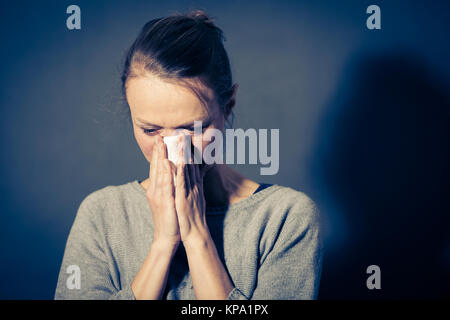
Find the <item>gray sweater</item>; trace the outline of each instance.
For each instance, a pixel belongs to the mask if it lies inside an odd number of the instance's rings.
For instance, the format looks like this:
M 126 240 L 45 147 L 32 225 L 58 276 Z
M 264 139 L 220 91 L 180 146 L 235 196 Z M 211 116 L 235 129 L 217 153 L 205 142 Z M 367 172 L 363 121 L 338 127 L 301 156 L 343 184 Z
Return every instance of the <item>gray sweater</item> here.
M 318 211 L 314 202 L 305 194 L 290 188 L 274 184 L 241 201 L 225 207 L 208 207 L 206 213 L 209 230 L 222 260 L 234 285 L 228 299 L 233 300 L 264 299 L 270 300 L 287 299 L 316 299 L 322 270 L 322 245 Z M 150 207 L 146 198 L 146 192 L 137 180 L 122 185 L 105 187 L 89 194 L 81 203 L 67 241 L 54 299 L 135 299 L 130 286 L 147 255 L 153 238 L 153 226 Z M 183 245 L 181 243 L 172 261 L 164 295 L 164 299 L 196 299 Z

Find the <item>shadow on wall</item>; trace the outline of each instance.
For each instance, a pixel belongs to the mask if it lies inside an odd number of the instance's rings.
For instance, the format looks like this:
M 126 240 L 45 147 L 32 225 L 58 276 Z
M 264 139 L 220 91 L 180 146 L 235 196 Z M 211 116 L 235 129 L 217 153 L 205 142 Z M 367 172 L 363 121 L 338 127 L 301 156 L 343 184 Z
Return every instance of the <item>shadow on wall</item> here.
M 329 249 L 329 245 L 339 236 L 339 226 L 328 225 L 331 229 L 335 228 L 330 238 L 325 240 L 325 254 L 319 299 L 353 298 L 357 299 L 426 298 L 437 298 L 450 297 L 449 256 L 450 196 L 450 102 L 447 83 L 437 77 L 421 59 L 405 53 L 396 53 L 388 55 L 373 56 L 363 55 L 346 70 L 336 97 L 326 109 L 319 127 L 321 133 L 314 156 L 313 172 L 317 190 L 327 212 L 323 212 L 327 221 L 335 221 L 333 214 L 346 221 L 346 243 L 337 249 Z M 369 290 L 366 285 L 368 265 L 377 264 L 381 270 L 381 290 Z

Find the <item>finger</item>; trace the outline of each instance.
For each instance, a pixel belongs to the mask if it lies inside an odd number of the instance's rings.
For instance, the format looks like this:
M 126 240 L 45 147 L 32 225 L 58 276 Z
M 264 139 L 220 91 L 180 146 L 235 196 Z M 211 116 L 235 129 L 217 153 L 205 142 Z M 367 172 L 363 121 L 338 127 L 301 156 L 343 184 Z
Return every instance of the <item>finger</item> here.
M 162 174 L 164 169 L 164 166 L 162 165 L 164 158 L 164 152 L 166 148 L 164 143 L 161 137 L 159 135 L 158 137 L 158 164 L 161 164 L 158 166 L 159 172 L 159 174 Z M 166 157 L 167 159 L 167 156 Z
M 167 190 L 172 194 L 173 194 L 174 189 L 170 163 L 168 159 L 164 159 L 163 161 L 164 165 L 164 172 L 162 180 L 164 187 Z
M 180 163 L 182 167 L 184 183 L 186 192 L 190 192 L 188 191 L 192 189 L 191 188 L 192 184 L 194 181 L 190 179 L 190 176 L 189 165 L 186 164 L 184 150 L 185 152 L 184 148 L 180 148 L 179 153 L 180 159 Z M 179 138 L 180 140 L 178 141 L 181 141 L 181 137 Z
M 172 161 L 168 160 L 169 166 L 170 166 L 170 170 L 172 178 L 173 186 L 175 189 L 176 185 L 176 179 L 177 171 L 177 167 Z
M 177 192 L 176 190 L 176 195 L 179 194 L 183 195 L 183 197 L 187 197 L 187 190 L 185 175 L 185 166 L 181 161 L 177 166 L 176 185 Z
M 149 179 L 152 186 L 154 188 L 156 184 L 156 176 L 158 160 L 158 138 L 156 135 L 155 140 L 153 146 L 150 167 Z
M 156 185 L 159 187 L 161 187 L 163 182 L 164 174 L 164 160 L 162 156 L 162 151 L 163 149 L 162 144 L 163 144 L 161 139 L 158 135 L 157 140 L 158 138 L 158 145 L 157 149 L 158 151 L 157 158 L 156 175 L 155 179 L 156 181 Z
M 177 166 L 171 161 L 169 160 L 170 167 L 172 174 L 173 174 L 175 175 L 177 170 Z
M 194 164 L 195 163 L 194 159 L 195 161 L 195 155 L 197 150 L 196 149 L 193 143 L 192 144 L 192 139 L 191 137 L 190 142 L 191 142 L 189 148 L 190 146 L 190 157 L 189 161 L 190 164 Z
M 161 145 L 161 158 L 163 159 L 167 159 L 168 157 L 167 147 L 166 144 L 165 144 L 163 139 L 162 138 L 160 139 Z
M 172 187 L 174 188 L 175 186 L 175 182 L 174 177 L 175 179 L 176 168 L 172 162 L 166 158 L 165 160 L 164 158 L 164 162 L 166 166 L 166 172 L 170 179 Z

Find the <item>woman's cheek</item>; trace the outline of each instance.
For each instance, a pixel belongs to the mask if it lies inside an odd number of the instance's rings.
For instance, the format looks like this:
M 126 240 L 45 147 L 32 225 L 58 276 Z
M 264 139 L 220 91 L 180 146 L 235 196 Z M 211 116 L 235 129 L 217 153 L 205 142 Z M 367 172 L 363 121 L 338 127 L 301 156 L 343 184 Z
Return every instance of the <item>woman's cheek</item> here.
M 154 142 L 154 138 L 152 137 L 148 137 L 147 135 L 143 136 L 141 134 L 137 140 L 139 146 L 141 150 L 141 151 L 148 162 L 150 163 L 152 155 L 153 148 Z

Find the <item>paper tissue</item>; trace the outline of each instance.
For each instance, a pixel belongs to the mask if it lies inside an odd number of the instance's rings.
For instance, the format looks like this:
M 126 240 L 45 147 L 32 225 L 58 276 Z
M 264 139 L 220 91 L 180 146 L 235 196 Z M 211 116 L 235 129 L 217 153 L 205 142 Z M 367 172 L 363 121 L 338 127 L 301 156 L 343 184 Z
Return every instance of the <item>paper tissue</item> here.
M 163 142 L 164 142 L 167 148 L 167 152 L 168 160 L 171 161 L 174 165 L 178 165 L 182 160 L 181 151 L 184 147 L 185 163 L 193 163 L 190 157 L 191 151 L 191 135 L 176 135 L 174 136 L 167 136 L 163 138 Z M 172 173 L 174 186 L 176 186 L 176 170 L 173 170 Z
M 167 136 L 163 138 L 163 140 L 167 147 L 167 153 L 169 161 L 176 165 L 182 160 L 182 156 L 180 154 L 183 147 L 184 149 L 184 153 L 186 157 L 185 162 L 187 163 L 191 163 L 190 158 L 186 158 L 190 155 L 191 139 L 191 135 L 177 135 L 175 136 Z M 181 136 L 181 141 L 179 140 Z

